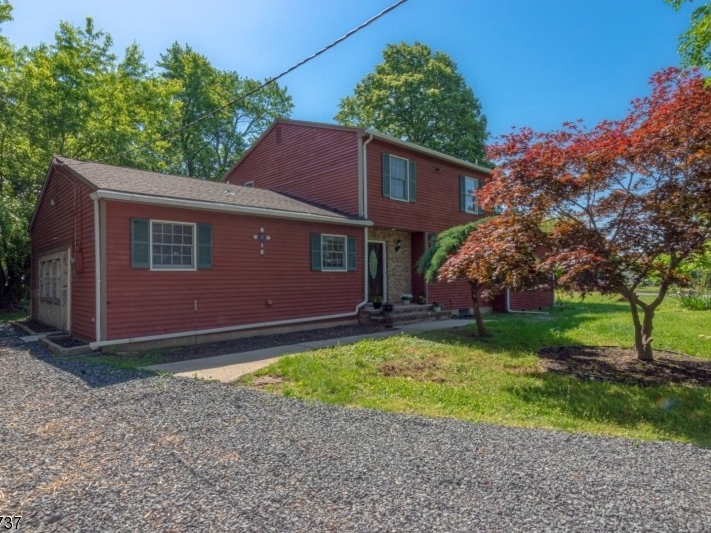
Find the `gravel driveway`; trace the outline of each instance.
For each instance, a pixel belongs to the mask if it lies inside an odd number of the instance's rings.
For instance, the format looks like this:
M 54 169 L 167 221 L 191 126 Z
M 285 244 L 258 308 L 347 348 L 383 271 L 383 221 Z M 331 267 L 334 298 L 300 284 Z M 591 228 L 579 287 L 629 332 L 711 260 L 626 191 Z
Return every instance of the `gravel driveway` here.
M 571 435 L 559 432 L 507 428 L 311 404 L 228 385 L 126 372 L 54 359 L 35 342 L 29 352 L 8 327 L 0 326 L 0 514 L 22 514 L 20 529 L 30 531 L 337 531 L 711 531 L 711 451 L 688 445 Z

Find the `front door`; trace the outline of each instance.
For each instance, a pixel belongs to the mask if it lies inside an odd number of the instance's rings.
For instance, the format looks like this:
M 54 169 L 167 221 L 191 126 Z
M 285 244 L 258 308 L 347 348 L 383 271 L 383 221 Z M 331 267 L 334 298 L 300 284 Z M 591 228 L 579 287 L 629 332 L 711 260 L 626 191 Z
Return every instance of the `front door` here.
M 387 299 L 385 283 L 384 269 L 385 263 L 384 242 L 368 242 L 368 257 L 367 261 L 368 273 L 368 301 L 373 302 L 375 296 L 380 296 L 384 302 Z

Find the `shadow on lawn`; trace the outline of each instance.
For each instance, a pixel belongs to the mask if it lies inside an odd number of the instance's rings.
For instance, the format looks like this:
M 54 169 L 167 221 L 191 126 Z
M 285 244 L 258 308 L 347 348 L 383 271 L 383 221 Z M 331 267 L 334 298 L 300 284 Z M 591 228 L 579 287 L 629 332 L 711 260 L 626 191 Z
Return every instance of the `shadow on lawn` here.
M 563 374 L 547 372 L 531 368 L 516 384 L 502 390 L 511 396 L 538 408 L 543 412 L 559 412 L 571 420 L 571 429 L 575 429 L 575 420 L 587 423 L 604 423 L 631 429 L 647 426 L 672 439 L 686 440 L 705 447 L 711 447 L 711 387 L 694 387 L 661 385 L 643 386 L 586 380 Z M 609 313 L 619 313 L 622 309 L 619 303 L 593 303 L 581 302 L 556 308 L 548 315 L 493 315 L 495 320 L 488 324 L 491 336 L 483 339 L 478 337 L 473 326 L 465 328 L 418 334 L 422 338 L 447 344 L 463 345 L 490 354 L 501 354 L 516 359 L 530 356 L 543 347 L 562 346 L 581 343 L 578 339 L 571 338 L 566 332 L 597 320 Z
M 491 336 L 483 338 L 478 337 L 474 326 L 449 330 L 422 333 L 415 336 L 450 344 L 463 344 L 490 353 L 504 353 L 513 357 L 527 356 L 543 347 L 579 344 L 577 340 L 573 339 L 566 335 L 566 331 L 575 329 L 586 323 L 598 321 L 607 314 L 620 311 L 620 303 L 591 303 L 583 302 L 559 306 L 544 314 L 500 314 L 488 315 L 485 319 L 491 320 L 486 325 Z
M 711 387 L 681 387 L 659 386 L 649 387 L 593 382 L 541 372 L 528 374 L 528 385 L 507 388 L 508 393 L 529 404 L 534 404 L 544 410 L 558 411 L 578 420 L 611 424 L 632 429 L 638 427 L 648 425 L 673 439 L 683 439 L 707 448 L 711 448 L 711 425 L 707 422 L 711 417 Z

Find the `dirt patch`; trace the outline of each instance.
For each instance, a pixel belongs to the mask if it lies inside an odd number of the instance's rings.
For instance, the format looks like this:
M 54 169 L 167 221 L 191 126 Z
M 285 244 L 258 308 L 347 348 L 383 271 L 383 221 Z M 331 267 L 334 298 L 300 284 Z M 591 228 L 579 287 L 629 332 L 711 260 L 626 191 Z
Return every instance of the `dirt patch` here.
M 540 359 L 539 366 L 546 371 L 570 375 L 586 380 L 596 380 L 648 386 L 672 384 L 690 386 L 711 386 L 711 361 L 663 350 L 655 350 L 653 362 L 638 361 L 635 350 L 606 346 L 597 347 L 581 346 L 546 347 L 538 351 Z
M 265 376 L 260 376 L 253 379 L 251 383 L 252 386 L 261 387 L 268 385 L 276 384 L 280 384 L 284 381 L 283 377 L 278 375 L 263 375 Z
M 378 371 L 383 375 L 389 377 L 405 377 L 422 381 L 429 381 L 441 383 L 447 380 L 437 372 L 444 370 L 438 360 L 434 357 L 430 356 L 425 359 L 420 359 L 408 358 L 388 361 L 378 366 Z

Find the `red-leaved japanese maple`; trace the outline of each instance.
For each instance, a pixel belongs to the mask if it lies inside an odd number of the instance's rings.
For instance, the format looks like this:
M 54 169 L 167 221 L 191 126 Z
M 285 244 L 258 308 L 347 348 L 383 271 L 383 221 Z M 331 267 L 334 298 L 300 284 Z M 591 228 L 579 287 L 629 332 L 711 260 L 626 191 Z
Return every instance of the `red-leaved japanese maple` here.
M 525 128 L 503 137 L 502 141 L 489 148 L 488 157 L 497 163 L 492 182 L 483 190 L 484 201 L 491 205 L 502 205 L 511 216 L 500 217 L 500 224 L 518 224 L 518 240 L 536 247 L 543 259 L 536 268 L 558 272 L 558 286 L 585 294 L 593 291 L 619 295 L 630 304 L 637 355 L 640 360 L 653 360 L 652 338 L 654 314 L 673 284 L 685 284 L 688 280 L 680 267 L 704 251 L 704 243 L 711 238 L 711 92 L 698 73 L 669 68 L 655 74 L 651 79 L 651 95 L 633 101 L 629 114 L 623 120 L 602 122 L 589 131 L 574 123 L 567 123 L 560 131 L 541 133 Z M 659 294 L 650 301 L 641 299 L 635 292 L 641 282 L 652 275 L 659 280 Z M 489 250 L 477 249 L 477 256 L 496 255 L 497 248 L 511 245 L 487 239 Z M 552 227 L 543 239 L 536 228 Z M 525 274 L 531 266 L 524 262 L 517 270 Z M 468 253 L 463 246 L 460 256 Z
M 450 255 L 439 269 L 439 280 L 452 281 L 463 277 L 469 283 L 479 335 L 486 335 L 480 311 L 480 303 L 507 289 L 533 288 L 542 285 L 548 285 L 551 278 L 539 269 L 540 257 L 539 250 L 544 238 L 544 233 L 537 224 L 528 217 L 515 215 L 510 212 L 480 222 L 469 234 L 460 247 Z M 528 239 L 519 239 L 520 234 L 526 234 Z

